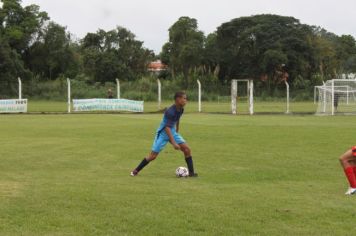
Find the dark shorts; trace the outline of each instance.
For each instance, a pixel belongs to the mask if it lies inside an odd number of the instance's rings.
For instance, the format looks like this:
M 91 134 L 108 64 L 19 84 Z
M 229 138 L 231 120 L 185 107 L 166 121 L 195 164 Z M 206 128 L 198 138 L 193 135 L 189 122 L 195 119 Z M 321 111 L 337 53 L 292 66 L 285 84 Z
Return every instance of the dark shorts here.
M 356 146 L 354 146 L 351 148 L 353 156 L 356 157 Z

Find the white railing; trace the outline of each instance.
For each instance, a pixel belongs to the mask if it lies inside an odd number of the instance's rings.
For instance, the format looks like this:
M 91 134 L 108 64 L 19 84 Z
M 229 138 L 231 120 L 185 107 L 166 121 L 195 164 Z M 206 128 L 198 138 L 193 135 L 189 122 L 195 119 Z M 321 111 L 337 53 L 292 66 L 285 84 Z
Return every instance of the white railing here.
M 202 108 L 201 97 L 201 83 L 198 79 L 197 81 L 198 85 L 198 112 L 202 112 Z
M 117 89 L 117 99 L 120 99 L 121 96 L 120 91 L 120 83 L 119 79 L 116 79 Z
M 68 113 L 71 113 L 71 82 L 69 78 L 67 78 L 67 99 Z
M 290 89 L 289 85 L 287 81 L 285 81 L 286 89 L 286 114 L 289 114 L 290 110 Z
M 159 79 L 157 79 L 158 89 L 158 107 L 159 111 L 161 108 L 161 104 L 162 100 L 161 95 L 161 86 L 162 88 L 161 83 Z
M 22 98 L 22 82 L 20 77 L 18 77 L 18 82 L 19 90 L 18 94 L 19 92 L 18 96 L 20 101 Z

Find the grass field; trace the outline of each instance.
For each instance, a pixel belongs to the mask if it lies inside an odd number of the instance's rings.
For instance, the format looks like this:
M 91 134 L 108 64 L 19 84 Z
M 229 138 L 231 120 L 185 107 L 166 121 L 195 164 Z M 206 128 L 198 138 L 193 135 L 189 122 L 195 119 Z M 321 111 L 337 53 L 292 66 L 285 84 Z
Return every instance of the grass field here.
M 181 154 L 167 147 L 158 160 L 151 164 L 136 178 L 129 177 L 129 171 L 138 164 L 150 148 L 154 132 L 161 118 L 161 114 L 130 115 L 126 114 L 86 115 L 0 115 L 0 235 L 349 235 L 353 232 L 356 219 L 356 198 L 344 196 L 347 185 L 337 157 L 355 142 L 356 117 L 347 116 L 327 117 L 305 116 L 237 116 L 213 114 L 187 114 L 182 118 L 181 131 L 191 146 L 199 179 L 179 179 L 174 176 L 175 168 L 185 164 Z

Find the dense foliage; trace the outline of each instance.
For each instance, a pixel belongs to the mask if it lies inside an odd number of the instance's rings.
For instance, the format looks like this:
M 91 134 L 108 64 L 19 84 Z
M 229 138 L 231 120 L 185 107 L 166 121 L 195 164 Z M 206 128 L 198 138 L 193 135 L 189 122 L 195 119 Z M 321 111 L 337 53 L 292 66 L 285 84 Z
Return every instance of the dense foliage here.
M 66 77 L 85 81 L 90 84 L 97 82 L 103 83 L 113 81 L 117 78 L 125 80 L 135 80 L 146 73 L 147 64 L 155 57 L 153 52 L 143 47 L 143 42 L 137 40 L 134 34 L 127 29 L 120 27 L 110 31 L 99 30 L 94 33 L 88 33 L 82 40 L 77 40 L 62 26 L 50 20 L 47 13 L 40 10 L 39 6 L 31 5 L 25 7 L 21 5 L 21 0 L 1 0 L 0 9 L 0 97 L 11 94 L 16 87 L 17 77 L 21 77 L 28 84 L 42 83 L 49 80 L 59 80 Z
M 158 58 L 168 65 L 169 70 L 159 75 L 163 79 L 179 80 L 183 87 L 189 88 L 197 78 L 210 86 L 217 84 L 227 84 L 232 79 L 254 79 L 256 83 L 256 90 L 264 91 L 273 96 L 286 79 L 294 89 L 308 90 L 325 80 L 345 74 L 356 72 L 356 42 L 353 36 L 349 35 L 338 36 L 319 27 L 302 24 L 296 18 L 274 15 L 259 15 L 234 19 L 219 26 L 215 32 L 206 35 L 199 29 L 197 20 L 189 17 L 181 17 L 169 29 L 169 41 L 163 45 L 160 56 L 155 56 L 153 52 L 143 46 L 143 42 L 137 40 L 134 34 L 121 26 L 107 32 L 100 29 L 96 32 L 87 34 L 83 39 L 77 39 L 64 27 L 50 20 L 49 16 L 36 5 L 22 6 L 21 0 L 1 0 L 0 13 L 0 93 L 3 97 L 15 87 L 17 77 L 21 77 L 28 84 L 40 83 L 62 79 L 67 77 L 90 84 L 114 82 L 116 78 L 126 81 L 135 81 L 148 74 L 147 66 L 150 61 Z
M 202 34 L 197 27 L 196 20 L 185 17 L 180 18 L 169 30 L 169 41 L 163 48 L 161 56 L 175 74 L 179 68 L 181 73 L 185 74 L 185 71 L 191 71 L 191 76 L 198 71 L 203 75 L 216 75 L 222 83 L 234 79 L 253 79 L 266 90 L 271 92 L 286 80 L 294 87 L 303 89 L 312 85 L 319 84 L 324 80 L 353 72 L 356 72 L 356 41 L 351 35 L 338 36 L 319 27 L 302 24 L 296 18 L 273 15 L 257 15 L 256 16 L 236 18 L 217 27 L 217 31 L 203 38 L 197 37 Z M 184 48 L 189 45 L 188 52 L 194 56 L 185 56 Z

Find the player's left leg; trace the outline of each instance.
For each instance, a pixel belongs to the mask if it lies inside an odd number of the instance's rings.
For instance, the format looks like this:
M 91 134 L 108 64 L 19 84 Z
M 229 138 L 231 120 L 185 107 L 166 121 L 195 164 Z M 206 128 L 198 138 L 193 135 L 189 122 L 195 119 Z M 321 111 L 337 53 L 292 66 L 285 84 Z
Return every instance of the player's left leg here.
M 180 146 L 182 152 L 183 152 L 185 157 L 185 161 L 186 161 L 189 172 L 189 176 L 192 177 L 197 177 L 198 175 L 199 174 L 195 173 L 194 168 L 193 161 L 190 148 L 189 147 L 186 143 L 182 143 L 178 145 Z
M 194 170 L 193 160 L 192 157 L 191 150 L 185 141 L 182 136 L 177 133 L 175 133 L 174 136 L 174 138 L 177 143 L 180 147 L 181 150 L 184 154 L 187 165 L 189 172 L 189 176 L 192 177 L 197 177 L 198 175 Z
M 346 152 L 342 155 L 341 155 L 339 159 L 349 183 L 349 187 L 350 186 L 348 190 L 345 194 L 348 195 L 356 194 L 356 174 L 355 170 L 356 170 L 355 166 L 356 154 L 356 146 Z

